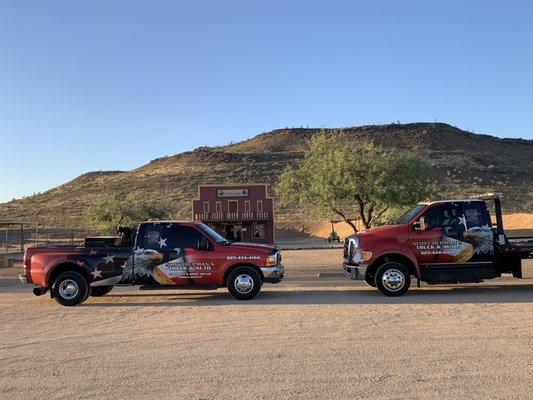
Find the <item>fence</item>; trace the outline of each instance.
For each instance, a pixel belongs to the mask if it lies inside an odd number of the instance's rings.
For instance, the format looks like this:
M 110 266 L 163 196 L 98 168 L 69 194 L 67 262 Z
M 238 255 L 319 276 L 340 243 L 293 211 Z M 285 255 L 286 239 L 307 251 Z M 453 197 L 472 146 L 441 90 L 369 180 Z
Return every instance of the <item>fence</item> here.
M 0 253 L 22 253 L 28 247 L 39 246 L 62 245 L 66 244 L 71 245 L 81 245 L 85 236 L 93 235 L 96 233 L 83 229 L 57 228 L 41 228 L 33 227 L 25 229 L 6 227 L 0 228 Z

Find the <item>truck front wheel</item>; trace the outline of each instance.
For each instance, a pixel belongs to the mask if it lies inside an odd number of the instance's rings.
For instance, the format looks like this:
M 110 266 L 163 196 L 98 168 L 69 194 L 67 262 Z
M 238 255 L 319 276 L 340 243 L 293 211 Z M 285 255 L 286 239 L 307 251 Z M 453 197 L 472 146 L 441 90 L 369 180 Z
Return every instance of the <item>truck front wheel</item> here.
M 250 267 L 240 267 L 232 270 L 227 279 L 227 287 L 230 294 L 235 298 L 239 300 L 249 300 L 255 297 L 261 289 L 262 281 L 259 273 Z
M 380 266 L 376 272 L 376 278 L 375 280 L 377 288 L 384 294 L 388 296 L 394 297 L 403 295 L 409 289 L 410 283 L 410 273 L 408 268 L 404 265 L 395 261 L 387 262 Z
M 77 272 L 71 271 L 67 271 L 62 273 L 61 273 L 54 279 L 51 290 L 52 297 L 60 304 L 66 306 L 74 306 L 81 303 L 87 299 L 90 290 L 88 282 L 82 275 Z

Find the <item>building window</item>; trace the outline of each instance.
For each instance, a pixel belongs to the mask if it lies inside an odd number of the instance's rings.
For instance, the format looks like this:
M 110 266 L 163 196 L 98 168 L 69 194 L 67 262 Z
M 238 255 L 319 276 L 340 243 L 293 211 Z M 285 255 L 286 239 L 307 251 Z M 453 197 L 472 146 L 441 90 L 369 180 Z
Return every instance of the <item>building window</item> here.
M 264 239 L 265 237 L 265 225 L 263 224 L 253 224 L 252 231 L 252 238 L 255 239 Z
M 250 201 L 245 201 L 244 207 L 244 211 L 247 212 L 251 212 L 251 205 Z
M 238 211 L 238 204 L 237 200 L 229 200 L 228 203 L 228 212 L 231 213 L 237 213 Z
M 257 212 L 263 212 L 263 202 L 262 200 L 258 200 L 257 203 Z
M 209 213 L 209 202 L 203 202 L 203 213 L 205 214 Z
M 222 205 L 220 201 L 217 201 L 215 205 L 216 205 L 216 213 L 221 213 L 222 211 Z

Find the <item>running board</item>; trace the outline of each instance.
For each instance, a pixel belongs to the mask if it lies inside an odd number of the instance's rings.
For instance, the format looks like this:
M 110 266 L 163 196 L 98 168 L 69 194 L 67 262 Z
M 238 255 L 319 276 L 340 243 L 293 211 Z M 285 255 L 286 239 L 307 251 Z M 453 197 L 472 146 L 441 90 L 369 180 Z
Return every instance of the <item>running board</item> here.
M 429 284 L 456 283 L 478 283 L 483 282 L 484 279 L 492 279 L 502 275 L 497 272 L 492 262 L 480 262 L 476 263 L 454 264 L 437 264 L 421 265 L 421 280 Z
M 220 287 L 213 285 L 144 285 L 139 287 L 139 290 L 178 290 L 182 289 L 189 290 L 193 289 L 202 290 L 215 290 Z

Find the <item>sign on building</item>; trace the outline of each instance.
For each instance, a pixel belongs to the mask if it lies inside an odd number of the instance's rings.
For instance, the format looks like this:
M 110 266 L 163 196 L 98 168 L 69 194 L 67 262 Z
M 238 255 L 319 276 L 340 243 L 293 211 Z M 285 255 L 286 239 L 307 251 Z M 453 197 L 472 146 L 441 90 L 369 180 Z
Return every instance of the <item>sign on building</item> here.
M 248 197 L 248 189 L 244 188 L 245 189 L 218 189 L 217 192 L 217 197 Z

